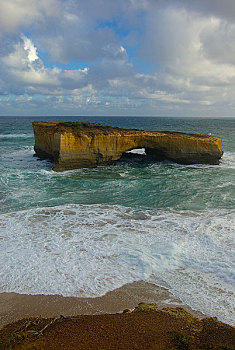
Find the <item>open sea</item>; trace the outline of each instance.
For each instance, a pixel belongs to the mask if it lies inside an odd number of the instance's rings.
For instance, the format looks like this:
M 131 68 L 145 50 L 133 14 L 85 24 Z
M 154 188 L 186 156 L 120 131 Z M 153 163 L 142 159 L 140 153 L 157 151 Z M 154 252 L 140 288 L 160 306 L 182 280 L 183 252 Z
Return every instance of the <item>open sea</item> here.
M 141 280 L 163 286 L 191 307 L 231 324 L 235 325 L 235 119 L 215 119 L 120 117 L 0 117 L 0 292 L 13 292 L 31 294 L 60 294 L 65 296 L 96 297 L 130 282 Z M 211 134 L 222 138 L 224 155 L 219 165 L 181 165 L 166 161 L 153 163 L 135 159 L 119 161 L 113 165 L 91 169 L 82 169 L 57 173 L 52 170 L 52 162 L 38 160 L 34 155 L 34 140 L 32 123 L 34 119 L 48 121 L 87 121 L 116 126 L 149 130 L 164 130 Z

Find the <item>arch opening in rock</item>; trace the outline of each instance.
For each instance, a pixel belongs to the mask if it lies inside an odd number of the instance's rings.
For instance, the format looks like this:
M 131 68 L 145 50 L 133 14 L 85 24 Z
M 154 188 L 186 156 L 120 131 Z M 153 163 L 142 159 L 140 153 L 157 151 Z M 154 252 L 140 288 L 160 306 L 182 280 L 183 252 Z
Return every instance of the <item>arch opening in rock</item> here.
M 136 161 L 149 162 L 160 161 L 169 160 L 169 159 L 166 155 L 163 149 L 153 148 L 147 148 L 143 147 L 145 148 L 135 148 L 124 152 L 118 160 L 119 161 Z
M 124 161 L 128 162 L 129 161 L 133 162 L 138 161 L 145 161 L 147 160 L 147 156 L 145 150 L 145 148 L 134 148 L 124 152 L 123 153 L 119 159 L 116 161 L 120 161 L 120 162 Z
M 170 158 L 166 155 L 166 151 L 162 149 L 154 148 L 147 148 L 145 149 L 146 155 L 149 160 L 156 161 L 170 160 Z
M 124 152 L 126 153 L 137 154 L 142 155 L 146 155 L 145 148 L 134 148 L 134 149 Z

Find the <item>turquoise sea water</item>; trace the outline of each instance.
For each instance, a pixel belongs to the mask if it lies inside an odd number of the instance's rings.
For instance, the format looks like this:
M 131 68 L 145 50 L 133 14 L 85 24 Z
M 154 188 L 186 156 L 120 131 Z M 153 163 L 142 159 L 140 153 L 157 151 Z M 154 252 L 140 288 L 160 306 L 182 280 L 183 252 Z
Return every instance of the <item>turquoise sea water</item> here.
M 93 169 L 82 169 L 58 173 L 52 172 L 52 163 L 39 160 L 33 156 L 34 137 L 31 123 L 35 118 L 14 118 L 0 117 L 0 254 L 1 258 L 0 291 L 36 294 L 56 294 L 80 296 L 99 296 L 128 282 L 143 280 L 164 286 L 186 303 L 192 307 L 234 325 L 235 286 L 235 119 L 148 118 L 68 117 L 38 118 L 38 120 L 59 121 L 74 120 L 96 122 L 115 126 L 136 128 L 148 130 L 169 130 L 200 133 L 210 133 L 223 139 L 223 157 L 219 166 L 199 165 L 184 166 L 169 162 L 146 162 L 135 159 L 128 161 L 119 161 L 115 165 Z

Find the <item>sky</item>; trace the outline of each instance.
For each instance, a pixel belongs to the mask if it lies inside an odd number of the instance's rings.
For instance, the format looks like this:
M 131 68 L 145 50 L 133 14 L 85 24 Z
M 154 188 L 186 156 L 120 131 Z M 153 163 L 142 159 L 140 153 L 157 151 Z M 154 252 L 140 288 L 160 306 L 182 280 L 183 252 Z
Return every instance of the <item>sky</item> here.
M 0 116 L 35 116 L 64 115 L 77 116 L 81 115 L 136 116 L 235 117 L 235 0 L 67 0 L 0 0 Z

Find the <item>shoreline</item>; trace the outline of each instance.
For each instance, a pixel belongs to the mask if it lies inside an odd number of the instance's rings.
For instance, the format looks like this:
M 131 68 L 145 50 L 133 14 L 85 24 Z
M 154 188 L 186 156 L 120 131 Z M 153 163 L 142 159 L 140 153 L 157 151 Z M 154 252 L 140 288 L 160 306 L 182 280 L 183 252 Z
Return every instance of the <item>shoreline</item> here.
M 160 309 L 167 307 L 182 307 L 189 312 L 195 317 L 201 319 L 206 316 L 199 311 L 191 309 L 188 305 L 183 304 L 183 302 L 168 291 L 166 288 L 142 281 L 138 281 L 123 286 L 107 293 L 104 296 L 92 298 L 66 297 L 58 295 L 32 295 L 12 293 L 0 293 L 0 327 L 27 317 L 54 317 L 62 315 L 66 316 L 87 315 L 112 314 L 121 312 L 125 309 L 134 309 L 140 303 L 156 303 Z
M 153 303 L 140 303 L 133 310 L 126 309 L 121 312 L 112 314 L 108 313 L 96 314 L 82 314 L 74 316 L 67 316 L 61 315 L 54 317 L 27 317 L 6 325 L 0 331 L 0 349 L 16 349 L 27 350 L 31 349 L 38 350 L 46 349 L 55 350 L 61 349 L 76 350 L 114 349 L 125 350 L 134 350 L 153 349 L 164 350 L 168 349 L 185 350 L 235 350 L 235 328 L 229 325 L 219 321 L 214 317 L 204 317 L 200 319 L 186 310 L 182 307 L 172 307 L 159 308 L 157 304 Z

